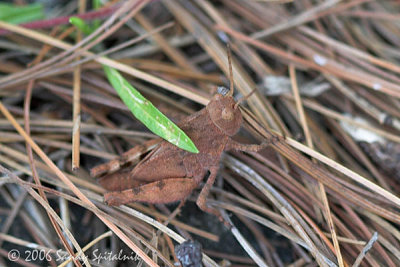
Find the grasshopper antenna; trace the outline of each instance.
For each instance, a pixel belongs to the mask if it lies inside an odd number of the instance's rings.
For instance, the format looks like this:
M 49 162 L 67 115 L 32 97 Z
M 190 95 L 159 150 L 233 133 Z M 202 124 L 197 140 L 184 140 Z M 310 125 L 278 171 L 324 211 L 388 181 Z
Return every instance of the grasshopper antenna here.
M 252 94 L 256 92 L 257 88 L 254 88 L 250 93 L 245 96 L 242 97 L 238 100 L 234 106 L 234 110 L 235 109 L 239 106 L 239 104 L 242 102 L 248 99 Z
M 234 86 L 233 76 L 232 65 L 232 61 L 231 56 L 232 58 L 231 52 L 230 45 L 231 44 L 227 43 L 227 53 L 228 57 L 229 73 L 230 86 L 230 90 L 228 94 L 229 96 L 233 96 Z

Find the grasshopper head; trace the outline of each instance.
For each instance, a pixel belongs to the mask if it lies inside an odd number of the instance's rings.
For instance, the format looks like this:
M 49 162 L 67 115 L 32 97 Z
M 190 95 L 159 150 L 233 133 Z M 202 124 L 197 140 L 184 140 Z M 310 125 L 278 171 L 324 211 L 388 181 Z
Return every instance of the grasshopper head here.
M 223 132 L 228 136 L 232 136 L 236 134 L 239 130 L 241 126 L 242 122 L 242 116 L 240 111 L 236 103 L 229 90 L 223 87 L 219 87 L 218 92 L 211 100 L 206 107 L 211 119 L 216 126 Z

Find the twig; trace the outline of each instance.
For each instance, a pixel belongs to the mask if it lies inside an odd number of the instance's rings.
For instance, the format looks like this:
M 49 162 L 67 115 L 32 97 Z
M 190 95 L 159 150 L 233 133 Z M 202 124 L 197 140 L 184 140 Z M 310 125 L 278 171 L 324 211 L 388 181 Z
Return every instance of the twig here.
M 372 247 L 374 244 L 378 239 L 378 233 L 376 232 L 375 231 L 371 238 L 362 250 L 356 259 L 352 266 L 353 267 L 358 267 L 361 263 L 365 256 Z

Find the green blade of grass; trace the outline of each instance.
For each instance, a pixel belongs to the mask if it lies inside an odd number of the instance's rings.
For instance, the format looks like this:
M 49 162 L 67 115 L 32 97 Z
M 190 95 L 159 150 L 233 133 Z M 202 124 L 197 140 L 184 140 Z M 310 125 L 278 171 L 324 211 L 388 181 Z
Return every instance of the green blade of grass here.
M 0 20 L 15 24 L 23 23 L 32 21 L 44 18 L 43 5 L 41 4 L 33 4 L 22 6 L 17 6 L 15 5 L 2 3 L 0 6 Z
M 87 35 L 91 34 L 94 30 L 94 27 L 92 27 L 89 25 L 82 19 L 78 17 L 71 17 L 69 20 L 69 22 L 75 26 L 85 34 Z
M 120 97 L 136 118 L 141 121 L 144 125 L 154 133 L 171 143 L 183 149 L 193 153 L 198 153 L 199 151 L 189 137 L 177 126 L 156 108 L 152 104 L 152 103 L 145 98 L 129 83 L 128 83 L 118 71 L 110 67 L 103 65 L 103 68 L 109 81 L 115 89 Z

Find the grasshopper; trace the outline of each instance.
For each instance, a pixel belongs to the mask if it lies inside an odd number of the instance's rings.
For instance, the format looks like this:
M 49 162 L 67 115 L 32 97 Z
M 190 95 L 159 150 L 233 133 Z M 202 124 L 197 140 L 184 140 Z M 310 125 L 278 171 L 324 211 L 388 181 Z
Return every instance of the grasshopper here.
M 99 183 L 108 191 L 104 195 L 104 199 L 107 204 L 115 206 L 135 202 L 139 202 L 165 204 L 185 200 L 190 194 L 210 172 L 208 178 L 197 199 L 196 203 L 201 210 L 215 215 L 223 222 L 222 218 L 217 210 L 206 205 L 206 199 L 218 173 L 220 159 L 223 152 L 228 150 L 247 151 L 255 152 L 267 146 L 267 142 L 259 145 L 249 144 L 242 144 L 231 139 L 240 129 L 243 121 L 241 112 L 238 104 L 233 97 L 233 83 L 230 53 L 228 54 L 230 77 L 230 90 L 224 87 L 219 87 L 217 92 L 209 102 L 206 107 L 184 119 L 178 125 L 193 141 L 200 152 L 196 154 L 181 149 L 164 140 L 155 148 L 129 172 L 121 170 L 104 176 L 99 179 Z

